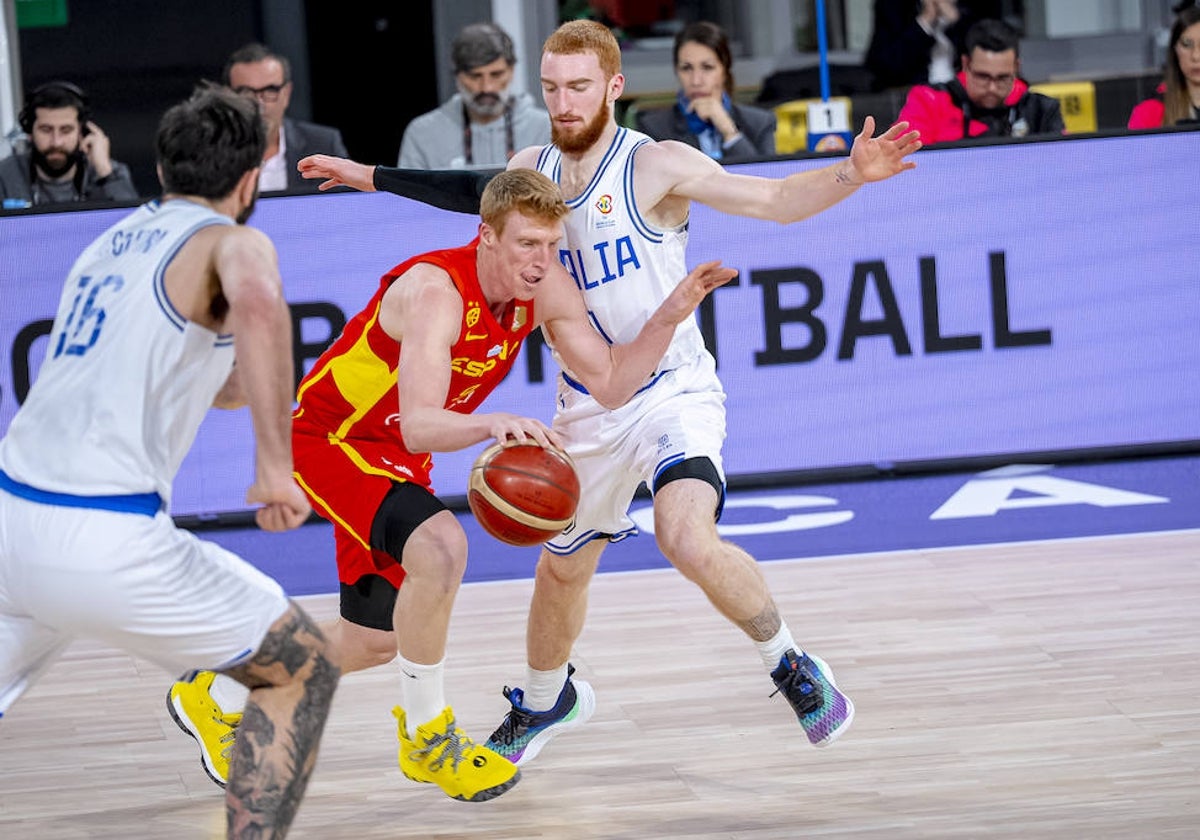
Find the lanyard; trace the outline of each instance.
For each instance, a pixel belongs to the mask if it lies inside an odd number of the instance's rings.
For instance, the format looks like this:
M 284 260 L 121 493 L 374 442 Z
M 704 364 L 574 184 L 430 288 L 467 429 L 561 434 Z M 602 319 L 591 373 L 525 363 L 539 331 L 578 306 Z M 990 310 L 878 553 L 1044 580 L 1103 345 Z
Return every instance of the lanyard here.
M 514 130 L 512 116 L 514 98 L 510 97 L 506 105 L 503 115 L 506 146 L 506 160 L 511 159 L 515 151 Z M 464 101 L 463 106 L 463 118 L 464 122 L 463 135 L 463 145 L 465 162 L 469 165 L 473 165 L 472 136 L 470 115 Z

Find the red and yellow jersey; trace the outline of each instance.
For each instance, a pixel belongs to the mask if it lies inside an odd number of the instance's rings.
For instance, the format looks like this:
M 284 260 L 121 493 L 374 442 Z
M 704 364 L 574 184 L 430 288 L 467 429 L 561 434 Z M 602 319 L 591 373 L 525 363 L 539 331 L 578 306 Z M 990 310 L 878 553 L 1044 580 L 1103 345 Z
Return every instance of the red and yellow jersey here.
M 383 276 L 380 286 L 368 305 L 356 315 L 303 379 L 298 390 L 298 407 L 294 413 L 294 435 L 316 435 L 339 447 L 361 471 L 430 486 L 431 454 L 410 452 L 400 432 L 397 370 L 403 344 L 389 336 L 378 323 L 383 294 L 403 273 L 418 263 L 430 263 L 447 271 L 463 299 L 463 319 L 458 339 L 452 349 L 452 372 L 444 408 L 463 414 L 472 413 L 507 374 L 535 320 L 532 300 L 511 301 L 497 321 L 480 290 L 476 267 L 478 239 L 466 246 L 419 255 L 399 265 Z

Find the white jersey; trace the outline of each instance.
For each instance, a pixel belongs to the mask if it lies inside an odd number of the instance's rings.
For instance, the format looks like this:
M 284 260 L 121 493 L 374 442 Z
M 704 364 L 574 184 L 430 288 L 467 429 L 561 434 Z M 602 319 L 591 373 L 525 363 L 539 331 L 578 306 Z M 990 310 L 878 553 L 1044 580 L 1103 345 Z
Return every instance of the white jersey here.
M 654 227 L 639 215 L 634 196 L 633 177 L 635 151 L 642 145 L 653 141 L 646 135 L 621 127 L 586 189 L 579 196 L 565 198 L 571 211 L 565 221 L 565 235 L 559 257 L 584 295 L 593 323 L 609 343 L 625 343 L 633 340 L 656 309 L 688 273 L 685 258 L 687 223 L 666 231 Z M 660 372 L 687 364 L 707 352 L 694 315 L 679 325 L 659 367 Z M 540 152 L 536 168 L 560 185 L 562 156 L 556 146 L 548 145 Z
M 68 275 L 43 363 L 33 386 L 0 445 L 0 468 L 10 479 L 41 491 L 81 496 L 156 494 L 168 504 L 172 482 L 212 401 L 233 368 L 233 336 L 219 335 L 182 317 L 165 295 L 164 274 L 173 257 L 197 230 L 213 224 L 233 224 L 232 220 L 192 201 L 148 202 L 104 233 L 83 252 Z
M 560 379 L 553 427 L 573 459 L 581 484 L 580 504 L 570 527 L 545 545 L 555 554 L 570 554 L 597 536 L 616 541 L 637 532 L 627 510 L 640 484 L 656 488 L 660 475 L 694 458 L 709 461 L 723 486 L 721 448 L 725 434 L 724 393 L 694 316 L 679 324 L 655 375 L 628 403 L 614 410 L 604 409 L 565 369 Z M 652 141 L 648 136 L 620 127 L 593 178 L 580 195 L 569 198 L 561 260 L 582 291 L 594 325 L 611 344 L 631 341 L 686 274 L 687 223 L 666 231 L 652 226 L 639 214 L 632 187 L 636 149 Z M 536 168 L 561 185 L 562 153 L 548 145 L 540 153 Z M 677 477 L 697 477 L 691 471 Z

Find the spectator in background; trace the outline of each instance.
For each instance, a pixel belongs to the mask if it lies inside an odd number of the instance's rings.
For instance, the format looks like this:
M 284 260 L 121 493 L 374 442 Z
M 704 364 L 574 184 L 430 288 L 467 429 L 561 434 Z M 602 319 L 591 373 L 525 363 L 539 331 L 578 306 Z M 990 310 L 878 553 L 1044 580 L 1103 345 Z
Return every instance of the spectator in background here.
M 956 78 L 945 84 L 913 86 L 897 118 L 920 132 L 923 145 L 979 137 L 1023 137 L 1031 135 L 1064 133 L 1065 126 L 1058 100 L 1032 92 L 1019 75 L 1018 32 L 1000 20 L 984 20 L 972 26 L 965 38 L 965 54 L 961 59 L 961 69 Z
M 37 87 L 27 97 L 18 119 L 21 129 L 31 138 L 28 151 L 15 153 L 0 162 L 0 195 L 5 209 L 85 201 L 132 201 L 138 198 L 128 166 L 111 158 L 109 138 L 92 119 L 87 95 L 77 85 L 64 81 L 52 81 Z
M 873 29 L 865 63 L 874 76 L 875 90 L 919 84 L 936 84 L 949 82 L 954 78 L 963 46 L 966 31 L 978 20 L 1001 17 L 1002 2 L 960 2 L 956 0 L 874 0 Z
M 398 160 L 398 167 L 418 169 L 503 168 L 515 151 L 533 145 L 544 145 L 550 141 L 550 121 L 547 113 L 537 107 L 529 93 L 511 94 L 509 89 L 513 79 L 516 58 L 511 37 L 499 27 L 491 23 L 475 23 L 465 27 L 454 40 L 451 52 L 457 92 L 441 106 L 412 120 L 404 132 Z
M 1133 109 L 1128 124 L 1129 129 L 1146 129 L 1197 121 L 1200 117 L 1200 7 L 1192 0 L 1176 6 L 1178 14 L 1171 30 L 1163 83 L 1159 85 L 1155 96 L 1139 103 Z
M 636 116 L 637 128 L 656 140 L 677 140 L 698 148 L 714 159 L 726 163 L 775 154 L 776 117 L 772 111 L 737 104 L 733 101 L 734 85 L 731 48 L 725 32 L 713 22 L 699 21 L 688 25 L 678 33 L 674 41 L 673 62 L 680 87 L 674 107 L 639 111 Z
M 337 128 L 294 119 L 286 116 L 293 88 L 289 60 L 259 43 L 250 43 L 230 54 L 223 71 L 223 82 L 237 93 L 257 101 L 267 129 L 267 145 L 259 177 L 259 189 L 262 193 L 289 191 L 316 192 L 313 184 L 300 176 L 297 170 L 298 160 L 313 154 L 347 155 L 347 151 L 340 132 Z

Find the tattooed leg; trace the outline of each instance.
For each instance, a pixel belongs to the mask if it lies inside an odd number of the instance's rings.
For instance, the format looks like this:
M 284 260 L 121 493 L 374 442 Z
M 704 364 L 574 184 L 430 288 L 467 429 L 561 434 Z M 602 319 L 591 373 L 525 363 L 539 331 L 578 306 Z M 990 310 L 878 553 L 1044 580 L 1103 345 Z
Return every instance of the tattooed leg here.
M 316 761 L 317 749 L 340 672 L 316 623 L 294 603 L 272 626 L 251 662 L 225 672 L 252 689 L 237 734 L 226 793 L 228 836 L 232 838 L 284 838 L 303 796 Z

